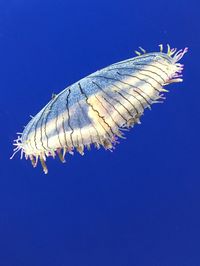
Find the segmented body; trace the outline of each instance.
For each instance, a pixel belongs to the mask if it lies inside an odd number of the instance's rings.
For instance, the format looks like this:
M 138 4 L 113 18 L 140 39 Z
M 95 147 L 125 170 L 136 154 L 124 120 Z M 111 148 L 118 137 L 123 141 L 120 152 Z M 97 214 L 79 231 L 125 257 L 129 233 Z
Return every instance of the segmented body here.
M 139 118 L 143 114 L 144 109 L 163 98 L 163 92 L 167 91 L 162 87 L 172 82 L 181 82 L 180 74 L 184 65 L 177 63 L 188 49 L 181 50 L 176 53 L 176 49 L 168 49 L 168 53 L 162 53 L 162 45 L 160 52 L 140 54 L 136 57 L 113 64 L 101 70 L 97 71 L 73 84 L 65 89 L 57 95 L 54 95 L 49 103 L 34 117 L 31 120 L 25 128 L 22 134 L 16 141 L 16 152 L 21 149 L 27 158 L 31 159 L 33 166 L 36 166 L 39 158 L 46 174 L 47 168 L 45 163 L 46 157 L 58 154 L 62 162 L 66 152 L 72 153 L 74 149 L 83 155 L 85 146 L 89 148 L 92 143 L 98 148 L 102 146 L 106 149 L 112 149 L 113 145 L 117 142 L 117 137 L 122 137 L 121 129 L 132 127 L 134 124 L 139 123 Z

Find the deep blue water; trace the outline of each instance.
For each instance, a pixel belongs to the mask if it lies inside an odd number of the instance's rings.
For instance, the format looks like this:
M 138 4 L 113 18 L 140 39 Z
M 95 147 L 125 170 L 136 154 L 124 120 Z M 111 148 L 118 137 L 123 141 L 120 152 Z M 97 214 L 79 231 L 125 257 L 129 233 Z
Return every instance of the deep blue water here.
M 0 266 L 126 266 L 200 266 L 200 176 L 199 135 L 200 131 L 199 116 L 200 112 L 199 63 L 200 38 L 199 31 L 199 1 L 173 1 L 93 0 L 78 1 L 66 0 L 0 0 L 0 7 L 0 160 Z M 78 154 L 67 156 L 67 164 L 62 164 L 57 160 L 48 159 L 49 175 L 44 175 L 40 166 L 33 170 L 29 161 L 20 160 L 18 153 L 13 160 L 9 160 L 12 150 L 12 142 L 16 137 L 16 132 L 21 132 L 29 120 L 29 115 L 35 115 L 49 100 L 53 92 L 57 93 L 70 84 L 94 71 L 117 61 L 133 56 L 138 46 L 142 46 L 148 51 L 157 51 L 159 43 L 168 44 L 177 48 L 189 47 L 189 53 L 181 60 L 185 65 L 183 83 L 169 86 L 170 91 L 164 104 L 157 104 L 152 107 L 152 111 L 146 110 L 141 124 L 126 134 L 127 139 L 121 141 L 114 152 L 91 150 L 82 157 Z

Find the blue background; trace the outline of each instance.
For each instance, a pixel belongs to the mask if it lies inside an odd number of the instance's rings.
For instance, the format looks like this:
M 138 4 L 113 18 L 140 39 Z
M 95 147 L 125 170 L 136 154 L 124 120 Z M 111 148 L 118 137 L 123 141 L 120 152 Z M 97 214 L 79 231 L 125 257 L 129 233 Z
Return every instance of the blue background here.
M 200 266 L 200 212 L 199 109 L 199 54 L 200 46 L 199 23 L 199 1 L 173 1 L 89 0 L 54 0 L 0 0 L 0 151 L 0 266 L 105 266 L 109 265 L 122 266 Z M 140 45 L 148 51 L 157 51 L 160 43 L 180 48 L 189 47 L 189 53 L 181 60 L 185 65 L 183 83 L 170 85 L 166 103 L 153 105 L 152 111 L 146 110 L 141 124 L 126 134 L 127 139 L 121 141 L 114 152 L 93 149 L 82 157 L 76 153 L 73 157 L 68 155 L 66 164 L 62 164 L 57 160 L 48 159 L 49 175 L 44 175 L 40 166 L 33 170 L 29 161 L 19 159 L 18 153 L 12 161 L 8 159 L 12 153 L 12 142 L 16 137 L 16 132 L 21 132 L 29 120 L 29 115 L 35 115 L 50 99 L 52 93 L 57 93 L 70 84 L 98 69 L 120 60 L 134 56 L 134 51 Z

